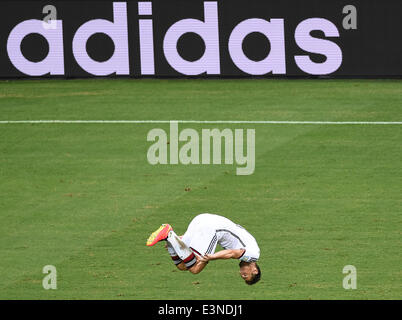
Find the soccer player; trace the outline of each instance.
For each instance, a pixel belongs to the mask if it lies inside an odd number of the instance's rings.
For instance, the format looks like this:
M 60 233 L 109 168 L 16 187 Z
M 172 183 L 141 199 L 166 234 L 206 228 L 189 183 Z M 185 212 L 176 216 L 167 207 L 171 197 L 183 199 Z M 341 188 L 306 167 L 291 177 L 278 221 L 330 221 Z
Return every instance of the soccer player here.
M 261 272 L 259 267 L 256 262 L 259 258 L 260 254 L 260 250 L 255 239 L 249 232 L 239 225 L 222 216 L 206 213 L 195 216 L 190 223 L 184 235 L 180 237 L 175 233 L 169 224 L 164 224 L 154 232 L 151 235 L 148 239 L 146 245 L 151 247 L 161 240 L 165 240 L 167 249 L 176 267 L 182 270 L 187 270 L 194 274 L 201 272 L 209 261 L 220 259 L 239 259 L 240 275 L 247 284 L 251 285 L 259 281 L 261 276 Z M 215 252 L 218 242 L 224 250 Z

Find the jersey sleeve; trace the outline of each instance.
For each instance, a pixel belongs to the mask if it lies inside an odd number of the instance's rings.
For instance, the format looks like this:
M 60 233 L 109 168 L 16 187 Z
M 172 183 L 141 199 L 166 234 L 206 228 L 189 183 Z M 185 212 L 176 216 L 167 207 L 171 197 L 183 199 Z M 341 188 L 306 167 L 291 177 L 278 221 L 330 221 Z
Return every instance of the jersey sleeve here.
M 251 251 L 253 250 L 249 250 L 246 248 L 242 248 L 245 250 L 243 254 L 239 258 L 240 261 L 250 262 L 254 262 L 258 261 L 259 257 L 259 253 L 255 252 Z

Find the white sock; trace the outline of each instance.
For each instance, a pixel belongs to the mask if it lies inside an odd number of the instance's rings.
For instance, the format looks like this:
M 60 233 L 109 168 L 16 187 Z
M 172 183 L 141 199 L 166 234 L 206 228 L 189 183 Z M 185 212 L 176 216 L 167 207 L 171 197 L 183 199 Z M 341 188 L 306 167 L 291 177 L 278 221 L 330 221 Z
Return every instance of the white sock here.
M 197 260 L 192 250 L 178 237 L 176 233 L 173 230 L 169 232 L 167 239 L 168 244 L 170 244 L 176 253 L 179 257 L 185 264 L 187 268 L 189 268 L 195 264 Z
M 167 241 L 167 250 L 173 261 L 175 265 L 177 265 L 181 263 L 182 261 L 170 243 L 170 242 Z

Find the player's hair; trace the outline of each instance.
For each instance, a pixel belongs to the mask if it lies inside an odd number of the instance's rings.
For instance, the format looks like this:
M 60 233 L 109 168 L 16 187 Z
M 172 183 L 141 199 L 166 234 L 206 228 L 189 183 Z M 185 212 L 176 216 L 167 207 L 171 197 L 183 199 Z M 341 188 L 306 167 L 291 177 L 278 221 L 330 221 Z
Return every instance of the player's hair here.
M 245 282 L 249 285 L 252 285 L 256 283 L 260 280 L 261 276 L 261 271 L 258 265 L 257 264 L 256 262 L 255 265 L 258 271 L 258 273 L 254 275 L 252 279 L 248 281 Z

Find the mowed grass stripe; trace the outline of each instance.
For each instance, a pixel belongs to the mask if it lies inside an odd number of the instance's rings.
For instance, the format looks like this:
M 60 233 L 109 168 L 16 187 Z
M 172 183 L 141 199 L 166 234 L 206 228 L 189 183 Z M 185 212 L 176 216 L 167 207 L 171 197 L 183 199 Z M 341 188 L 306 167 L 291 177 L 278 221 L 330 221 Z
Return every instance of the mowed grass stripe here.
M 158 119 L 162 120 L 179 119 L 212 120 L 256 120 L 343 121 L 400 121 L 400 106 L 402 102 L 402 89 L 400 80 L 261 80 L 199 80 L 115 79 L 85 79 L 64 81 L 45 80 L 37 81 L 0 81 L 0 100 L 1 120 L 50 120 L 54 119 L 69 120 L 141 120 Z

